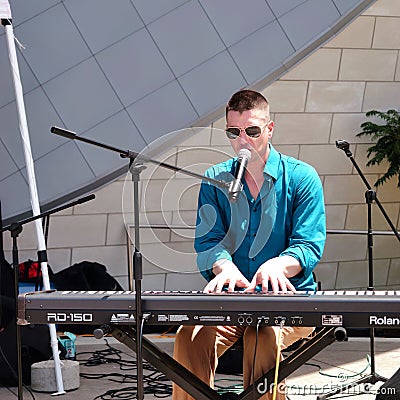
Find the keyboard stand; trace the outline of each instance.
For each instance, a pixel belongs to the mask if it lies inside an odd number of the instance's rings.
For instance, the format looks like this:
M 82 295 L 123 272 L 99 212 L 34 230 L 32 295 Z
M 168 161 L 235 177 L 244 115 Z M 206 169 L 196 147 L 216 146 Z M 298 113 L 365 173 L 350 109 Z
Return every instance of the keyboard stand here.
M 274 369 L 272 369 L 259 379 L 251 386 L 239 394 L 233 393 L 218 394 L 217 391 L 211 388 L 147 338 L 142 337 L 143 358 L 153 365 L 156 369 L 178 385 L 193 397 L 198 400 L 214 400 L 231 399 L 250 400 L 257 399 L 266 393 L 259 388 L 264 388 L 266 382 L 274 382 Z M 344 328 L 339 328 L 331 327 L 329 328 L 323 328 L 292 353 L 280 363 L 280 369 L 278 377 L 279 382 L 283 381 L 287 377 L 305 363 L 326 347 L 337 340 L 341 341 L 346 339 L 346 332 Z M 131 326 L 113 325 L 109 325 L 107 331 L 120 342 L 134 351 L 136 350 L 136 329 Z

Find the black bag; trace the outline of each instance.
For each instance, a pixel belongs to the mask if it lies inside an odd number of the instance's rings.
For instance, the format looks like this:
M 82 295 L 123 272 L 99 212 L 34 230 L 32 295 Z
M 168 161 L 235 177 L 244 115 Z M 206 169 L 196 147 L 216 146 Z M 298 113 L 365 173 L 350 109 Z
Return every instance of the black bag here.
M 116 279 L 108 273 L 105 266 L 96 262 L 82 261 L 71 266 L 57 273 L 53 274 L 53 282 L 57 290 L 80 290 L 84 291 L 89 290 L 113 290 L 118 291 L 123 289 Z
M 14 278 L 13 271 L 10 264 L 0 254 L 0 331 L 4 328 L 13 320 L 15 320 L 15 308 L 16 306 L 15 297 Z
M 115 278 L 108 274 L 105 266 L 96 262 L 82 261 L 71 266 L 53 275 L 53 284 L 57 290 L 75 290 L 84 291 L 93 290 L 91 291 L 104 290 L 117 291 L 124 290 Z M 65 325 L 63 324 L 59 326 L 59 330 L 67 331 L 76 334 L 92 334 L 94 330 L 99 327 L 96 325 L 81 325 L 75 324 Z
M 21 335 L 21 350 L 22 372 L 22 382 L 28 385 L 31 383 L 31 365 L 38 362 L 48 360 L 52 357 L 52 352 L 51 348 L 49 327 L 46 325 L 37 325 L 32 324 L 20 327 Z M 18 386 L 18 380 L 17 369 L 18 371 L 17 356 L 16 325 L 13 319 L 0 333 L 0 384 L 6 386 Z

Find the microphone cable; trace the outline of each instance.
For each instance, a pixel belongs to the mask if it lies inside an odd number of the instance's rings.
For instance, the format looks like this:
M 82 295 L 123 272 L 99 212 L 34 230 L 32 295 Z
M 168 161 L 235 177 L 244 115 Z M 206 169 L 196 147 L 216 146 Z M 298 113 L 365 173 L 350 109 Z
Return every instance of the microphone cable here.
M 272 400 L 276 400 L 277 389 L 278 385 L 278 378 L 280 362 L 281 352 L 282 331 L 284 323 L 284 322 L 283 318 L 280 323 L 279 330 L 278 335 L 279 333 L 278 340 L 276 358 L 275 370 L 273 387 Z
M 256 358 L 258 344 L 259 328 L 262 321 L 262 320 L 260 317 L 257 322 L 256 329 L 256 338 L 254 350 L 253 359 L 252 377 L 253 391 L 253 397 L 255 400 L 255 371 L 254 373 Z

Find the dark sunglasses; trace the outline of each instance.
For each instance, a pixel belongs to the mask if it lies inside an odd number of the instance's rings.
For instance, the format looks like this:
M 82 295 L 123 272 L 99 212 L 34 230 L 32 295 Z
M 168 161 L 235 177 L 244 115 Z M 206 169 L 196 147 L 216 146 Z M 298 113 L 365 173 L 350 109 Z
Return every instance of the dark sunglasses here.
M 259 138 L 263 130 L 268 123 L 261 127 L 259 126 L 251 126 L 244 128 L 232 127 L 226 128 L 225 132 L 228 138 L 231 139 L 235 139 L 239 136 L 242 129 L 245 131 L 246 135 L 250 137 L 251 138 Z

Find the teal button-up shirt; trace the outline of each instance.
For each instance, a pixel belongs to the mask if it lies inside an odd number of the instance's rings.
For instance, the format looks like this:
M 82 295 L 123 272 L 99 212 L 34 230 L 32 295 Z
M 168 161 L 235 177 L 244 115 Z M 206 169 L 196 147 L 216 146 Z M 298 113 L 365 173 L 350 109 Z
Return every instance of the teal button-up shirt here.
M 236 203 L 229 202 L 228 190 L 219 188 L 207 181 L 202 181 L 198 201 L 198 210 L 196 228 L 195 246 L 199 270 L 208 281 L 213 278 L 212 267 L 214 262 L 223 258 L 232 260 L 246 278 L 250 281 L 257 270 L 265 261 L 278 256 L 289 255 L 297 259 L 302 267 L 302 272 L 289 279 L 297 290 L 315 290 L 315 283 L 312 276 L 312 272 L 322 255 L 326 237 L 325 212 L 322 185 L 317 173 L 310 165 L 278 152 L 270 144 L 270 153 L 264 169 L 264 183 L 257 198 L 254 200 L 245 181 Z M 204 175 L 212 178 L 229 182 L 233 179 L 237 158 L 233 158 L 209 168 Z

